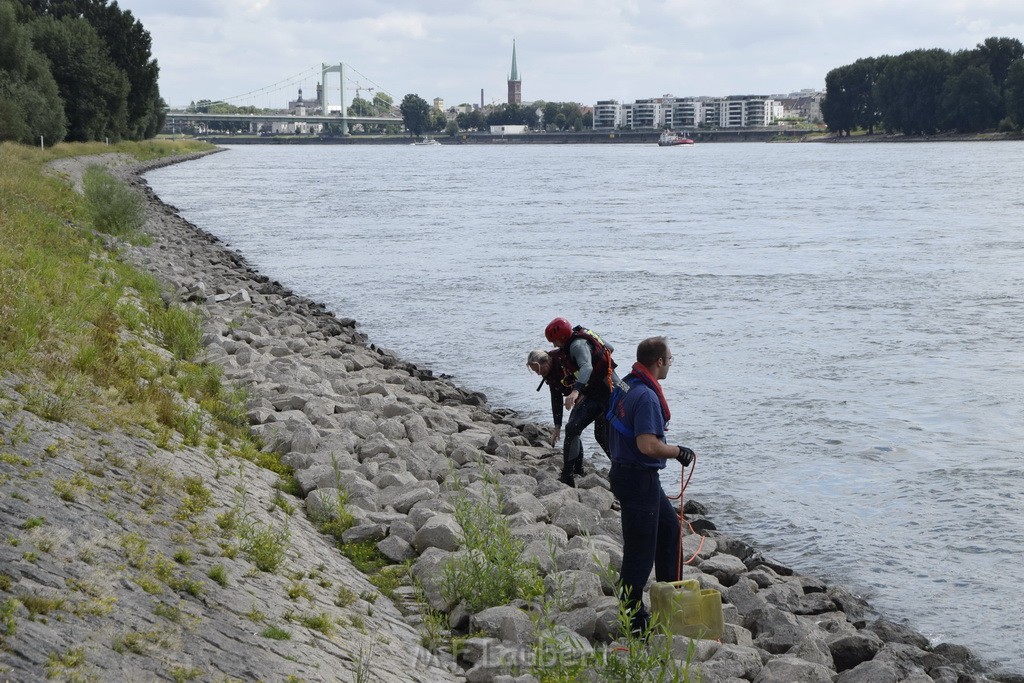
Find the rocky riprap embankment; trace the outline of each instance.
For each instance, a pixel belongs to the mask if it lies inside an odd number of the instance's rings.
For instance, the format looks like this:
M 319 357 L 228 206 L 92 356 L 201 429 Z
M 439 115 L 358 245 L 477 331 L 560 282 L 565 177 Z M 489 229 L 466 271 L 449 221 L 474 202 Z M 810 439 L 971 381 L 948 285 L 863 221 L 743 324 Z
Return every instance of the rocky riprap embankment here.
M 445 599 L 439 585 L 442 563 L 460 553 L 460 529 L 454 514 L 454 476 L 466 487 L 459 495 L 482 493 L 485 476 L 498 479 L 512 533 L 526 543 L 526 555 L 536 558 L 549 586 L 563 587 L 553 619 L 563 648 L 584 652 L 615 639 L 617 604 L 598 564 L 617 568 L 621 561 L 619 518 L 605 476 L 592 472 L 573 490 L 557 482 L 555 452 L 543 445 L 544 430 L 506 410 L 489 408 L 484 396 L 458 387 L 373 345 L 346 319 L 262 276 L 216 238 L 182 220 L 174 208 L 161 203 L 135 174 L 143 166 L 125 166 L 119 172 L 149 197 L 151 247 L 126 249 L 127 258 L 171 284 L 174 299 L 204 312 L 206 359 L 221 366 L 228 381 L 247 387 L 251 427 L 294 468 L 310 516 L 331 515 L 339 487 L 347 493 L 347 509 L 356 519 L 344 540 L 372 541 L 393 562 L 411 561 L 431 607 L 446 613 L 455 629 L 480 635 L 468 641 L 454 670 L 444 656 L 426 661 L 417 656 L 417 636 L 390 621 L 396 613 L 387 598 L 377 599 L 366 627 L 373 630 L 380 614 L 390 626 L 389 646 L 374 653 L 373 673 L 383 680 L 444 680 L 450 669 L 472 681 L 498 680 L 512 672 L 503 661 L 525 662 L 536 632 L 522 604 L 494 607 L 475 614 Z M 917 683 L 991 680 L 973 668 L 969 651 L 956 645 L 930 646 L 925 636 L 890 621 L 869 618 L 865 604 L 843 588 L 793 574 L 743 542 L 715 531 L 700 504 L 690 501 L 688 515 L 708 536 L 686 576 L 723 593 L 727 626 L 722 642 L 698 641 L 691 669 L 705 683 L 825 681 L 839 683 L 912 681 Z M 328 544 L 311 542 L 295 554 L 317 572 L 361 595 L 367 585 Z M 333 674 L 328 663 L 348 634 L 316 639 L 316 671 L 303 670 L 303 677 L 350 680 L 351 674 Z M 260 662 L 280 662 L 281 652 L 258 652 L 260 645 L 233 632 L 209 643 Z M 216 468 L 188 469 L 215 485 Z M 252 600 L 233 598 L 236 621 Z M 403 605 L 409 624 L 418 623 L 415 604 Z M 684 658 L 689 641 L 678 638 L 673 650 Z M 301 511 L 293 516 L 292 527 L 310 527 Z M 698 537 L 688 536 L 686 550 L 697 551 Z M 215 493 L 231 498 L 229 479 Z M 341 645 L 350 660 L 358 650 Z M 180 452 L 164 459 L 182 460 Z

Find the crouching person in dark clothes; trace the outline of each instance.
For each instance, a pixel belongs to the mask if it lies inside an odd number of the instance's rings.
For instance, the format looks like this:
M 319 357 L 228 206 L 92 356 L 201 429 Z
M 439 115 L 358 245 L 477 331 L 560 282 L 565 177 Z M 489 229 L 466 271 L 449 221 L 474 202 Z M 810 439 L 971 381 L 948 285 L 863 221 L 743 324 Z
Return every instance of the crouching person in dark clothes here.
M 652 337 L 641 342 L 637 349 L 637 361 L 624 380 L 628 387 L 627 393 L 618 393 L 610 411 L 609 447 L 612 464 L 609 477 L 612 492 L 620 502 L 623 539 L 623 556 L 620 578 L 624 599 L 629 609 L 633 633 L 643 633 L 647 629 L 649 615 L 642 602 L 644 588 L 653 567 L 657 581 L 678 581 L 680 574 L 680 520 L 662 488 L 659 475 L 668 460 L 676 459 L 686 468 L 695 456 L 688 447 L 666 444 L 665 435 L 671 414 L 659 382 L 667 377 L 673 356 L 664 337 Z
M 571 391 L 571 380 L 568 384 L 566 379 L 568 375 L 562 360 L 562 352 L 558 349 L 551 349 L 550 351 L 536 350 L 529 352 L 527 360 L 527 367 L 543 379 L 537 388 L 538 392 L 547 383 L 550 392 L 551 408 L 554 427 L 549 443 L 553 447 L 557 442 L 560 435 L 563 417 L 563 400 Z

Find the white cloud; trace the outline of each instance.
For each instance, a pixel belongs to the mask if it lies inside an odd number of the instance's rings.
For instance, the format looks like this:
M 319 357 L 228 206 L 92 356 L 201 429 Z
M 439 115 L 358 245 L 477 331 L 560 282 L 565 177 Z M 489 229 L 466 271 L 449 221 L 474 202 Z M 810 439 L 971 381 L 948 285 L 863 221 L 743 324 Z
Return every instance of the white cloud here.
M 450 102 L 477 102 L 482 87 L 487 101 L 504 101 L 513 37 L 516 41 L 524 99 L 584 101 L 612 98 L 627 100 L 664 94 L 703 95 L 780 92 L 822 86 L 828 70 L 863 57 L 892 54 L 918 48 L 968 49 L 990 36 L 1024 37 L 1024 2 L 1005 0 L 865 0 L 855 3 L 749 0 L 715 4 L 702 0 L 476 0 L 472 2 L 395 0 L 336 3 L 325 0 L 120 0 L 152 34 L 164 98 L 174 105 L 259 91 L 258 106 L 282 106 L 301 84 L 306 93 L 315 90 L 320 63 L 346 62 L 357 72 L 348 86 L 381 87 L 399 99 L 409 92 Z M 308 71 L 308 79 L 292 78 Z

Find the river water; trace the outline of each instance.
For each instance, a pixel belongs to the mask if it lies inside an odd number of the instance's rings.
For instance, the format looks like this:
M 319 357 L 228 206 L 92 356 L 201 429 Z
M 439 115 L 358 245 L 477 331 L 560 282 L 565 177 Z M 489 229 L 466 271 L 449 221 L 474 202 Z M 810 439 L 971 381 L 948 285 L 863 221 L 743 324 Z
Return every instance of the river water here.
M 854 589 L 887 617 L 910 624 L 934 640 L 967 644 L 989 664 L 1024 672 L 1024 455 L 1024 142 L 904 144 L 705 144 L 683 149 L 640 145 L 404 146 L 246 146 L 146 175 L 154 190 L 192 222 L 224 239 L 269 276 L 357 321 L 373 341 L 489 396 L 489 402 L 549 422 L 548 400 L 524 365 L 527 351 L 544 346 L 543 327 L 556 314 L 587 325 L 613 344 L 624 375 L 641 338 L 668 335 L 675 359 L 664 388 L 674 414 L 669 439 L 693 446 L 699 457 L 688 495 L 707 503 L 718 527 L 755 543 L 784 564 Z M 667 490 L 678 490 L 679 470 L 673 463 L 663 477 Z

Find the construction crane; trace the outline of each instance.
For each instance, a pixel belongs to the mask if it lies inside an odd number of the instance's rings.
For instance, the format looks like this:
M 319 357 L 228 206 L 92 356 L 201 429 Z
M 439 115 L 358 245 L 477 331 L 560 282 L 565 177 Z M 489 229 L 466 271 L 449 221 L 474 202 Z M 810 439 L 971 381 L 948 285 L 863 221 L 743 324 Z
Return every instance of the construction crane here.
M 361 91 L 366 90 L 367 92 L 372 94 L 375 90 L 375 88 L 363 88 L 359 82 L 357 81 L 355 85 L 356 97 L 358 100 L 361 96 Z

